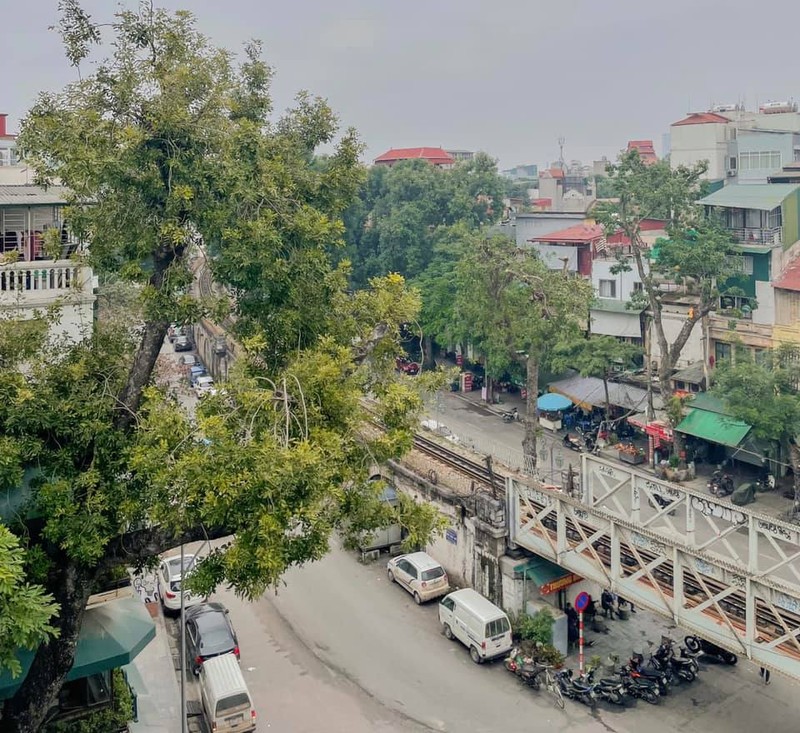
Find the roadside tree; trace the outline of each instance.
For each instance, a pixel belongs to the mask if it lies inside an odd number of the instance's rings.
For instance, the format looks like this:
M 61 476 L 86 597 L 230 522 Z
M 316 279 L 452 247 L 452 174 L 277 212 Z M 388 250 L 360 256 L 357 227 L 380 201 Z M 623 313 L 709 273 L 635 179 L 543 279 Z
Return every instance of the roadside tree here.
M 72 231 L 91 243 L 86 258 L 104 282 L 107 273 L 134 286 L 141 318 L 99 320 L 90 336 L 73 347 L 43 344 L 28 323 L 9 324 L 2 351 L 4 377 L 0 384 L 0 433 L 4 438 L 2 489 L 7 489 L 28 465 L 38 466 L 38 477 L 27 486 L 25 510 L 8 526 L 26 553 L 21 566 L 13 543 L 4 588 L 26 612 L 27 632 L 13 612 L 10 643 L 40 644 L 19 690 L 3 705 L 1 728 L 12 733 L 39 731 L 71 667 L 87 601 L 104 576 L 129 566 L 142 566 L 178 543 L 233 535 L 232 543 L 207 557 L 192 582 L 198 592 L 208 593 L 223 580 L 251 599 L 277 583 L 286 568 L 322 557 L 334 530 L 348 531 L 350 517 L 379 500 L 379 488 L 369 482 L 370 466 L 409 449 L 424 380 L 397 379 L 393 370 L 401 324 L 417 319 L 420 297 L 398 275 L 377 279 L 356 296 L 347 291 L 348 271 L 330 265 L 330 252 L 342 244 L 342 215 L 361 183 L 360 146 L 352 130 L 337 139 L 337 121 L 324 101 L 301 94 L 294 109 L 276 122 L 271 120 L 270 69 L 261 59 L 259 44 L 249 44 L 240 63 L 199 33 L 189 12 L 168 13 L 143 2 L 138 12 L 120 10 L 108 27 L 96 25 L 75 0 L 63 2 L 61 29 L 69 62 L 80 67 L 108 33 L 110 53 L 61 92 L 41 95 L 23 122 L 19 145 L 41 184 L 58 179 L 73 193 L 67 216 Z M 192 323 L 207 312 L 221 317 L 228 308 L 243 352 L 224 391 L 203 399 L 192 417 L 166 390 L 154 384 L 154 368 L 170 322 Z M 191 264 L 206 257 L 216 277 L 232 294 L 231 302 L 193 297 Z M 430 509 L 404 513 L 417 542 L 438 525 Z M 375 430 L 361 400 L 370 393 L 384 430 Z M 332 142 L 334 154 L 316 161 L 315 148 Z M 0 664 L 8 665 L 5 633 Z
M 520 249 L 503 237 L 485 238 L 474 235 L 458 267 L 458 290 L 456 302 L 456 316 L 470 331 L 473 345 L 485 355 L 487 374 L 497 375 L 506 369 L 510 363 L 516 362 L 524 366 L 528 399 L 524 422 L 523 454 L 526 473 L 535 474 L 537 458 L 536 448 L 539 425 L 536 405 L 540 368 L 551 359 L 555 345 L 564 339 L 575 338 L 585 329 L 592 295 L 590 283 L 565 271 L 549 269 L 533 251 Z

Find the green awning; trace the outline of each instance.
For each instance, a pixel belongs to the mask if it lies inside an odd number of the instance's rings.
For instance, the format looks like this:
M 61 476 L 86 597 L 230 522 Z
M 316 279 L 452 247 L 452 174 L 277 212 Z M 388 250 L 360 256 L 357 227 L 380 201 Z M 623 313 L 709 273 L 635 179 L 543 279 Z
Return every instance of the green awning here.
M 67 676 L 67 680 L 78 679 L 129 664 L 155 636 L 155 625 L 145 605 L 137 598 L 124 598 L 103 603 L 87 610 L 79 637 L 73 666 Z M 7 670 L 0 672 L 0 700 L 11 697 L 22 682 L 33 660 L 34 652 L 24 650 L 17 653 L 22 666 L 22 674 L 14 679 Z
M 523 564 L 515 566 L 514 570 L 524 575 L 526 579 L 531 580 L 538 586 L 543 586 L 561 578 L 570 575 L 570 571 L 565 569 L 554 563 L 544 558 L 536 557 Z
M 751 429 L 750 425 L 726 415 L 701 409 L 691 409 L 687 415 L 675 429 L 679 432 L 719 444 L 735 448 L 744 438 Z
M 713 193 L 699 200 L 699 204 L 730 208 L 753 209 L 765 211 L 771 211 L 781 205 L 783 201 L 800 187 L 796 184 L 742 184 L 725 186 Z

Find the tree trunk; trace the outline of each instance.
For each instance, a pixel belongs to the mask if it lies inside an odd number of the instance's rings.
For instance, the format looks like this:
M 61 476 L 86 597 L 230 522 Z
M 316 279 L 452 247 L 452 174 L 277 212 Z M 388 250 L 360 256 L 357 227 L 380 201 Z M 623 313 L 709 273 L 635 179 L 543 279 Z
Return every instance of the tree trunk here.
M 433 339 L 429 336 L 423 335 L 422 342 L 422 368 L 431 371 L 435 370 L 436 366 L 434 355 L 434 344 Z
M 608 384 L 608 376 L 604 372 L 602 380 L 604 388 L 605 408 L 605 415 L 606 421 L 610 421 L 610 402 Z
M 790 463 L 792 468 L 793 476 L 794 498 L 790 516 L 794 517 L 800 514 L 800 447 L 793 440 L 789 440 L 789 449 Z
M 22 685 L 11 699 L 5 701 L 0 728 L 7 733 L 37 733 L 41 728 L 49 711 L 56 703 L 65 678 L 73 664 L 76 645 L 83 621 L 88 599 L 91 594 L 94 580 L 93 573 L 79 568 L 62 556 L 62 564 L 56 576 L 48 584 L 48 590 L 53 593 L 55 602 L 59 605 L 59 614 L 54 620 L 60 636 L 39 647 Z
M 539 430 L 539 420 L 537 410 L 537 405 L 539 370 L 538 358 L 530 353 L 526 360 L 526 385 L 528 396 L 524 419 L 523 460 L 525 473 L 532 476 L 536 474 L 537 460 L 537 438 Z

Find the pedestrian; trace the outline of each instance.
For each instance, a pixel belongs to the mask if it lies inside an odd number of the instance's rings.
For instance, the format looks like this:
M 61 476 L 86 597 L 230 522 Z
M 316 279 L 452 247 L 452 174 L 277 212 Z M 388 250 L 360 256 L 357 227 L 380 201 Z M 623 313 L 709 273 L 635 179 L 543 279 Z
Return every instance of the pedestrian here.
M 770 670 L 762 666 L 760 669 L 760 676 L 763 680 L 765 685 L 770 685 L 770 677 L 771 675 Z
M 568 623 L 574 624 L 576 630 L 578 626 L 578 614 L 577 612 L 570 603 L 567 603 L 565 607 L 565 613 L 568 619 Z
M 634 606 L 633 602 L 629 601 L 621 596 L 618 596 L 618 605 L 620 606 L 629 605 L 631 613 L 636 613 L 636 610 Z
M 613 619 L 613 597 L 609 589 L 603 589 L 601 596 L 601 605 L 603 616 L 607 618 L 612 617 Z

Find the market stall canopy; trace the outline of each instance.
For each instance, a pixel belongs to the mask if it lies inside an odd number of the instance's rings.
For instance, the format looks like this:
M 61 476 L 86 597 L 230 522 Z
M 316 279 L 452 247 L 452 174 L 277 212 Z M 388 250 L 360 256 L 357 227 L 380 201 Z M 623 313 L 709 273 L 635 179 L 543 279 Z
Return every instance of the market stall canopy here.
M 531 580 L 538 587 L 540 594 L 545 595 L 560 590 L 574 583 L 579 582 L 582 578 L 546 559 L 537 556 L 532 558 L 525 563 L 514 567 L 515 573 L 521 573 L 526 580 Z
M 138 597 L 109 601 L 86 610 L 76 649 L 74 663 L 66 679 L 72 681 L 129 664 L 155 636 L 155 625 L 146 607 Z M 14 679 L 7 670 L 0 673 L 0 700 L 10 698 L 23 682 L 32 662 L 35 651 L 21 650 L 16 653 L 22 666 L 22 673 Z
M 569 398 L 557 393 L 552 392 L 543 395 L 537 399 L 537 406 L 539 410 L 546 411 L 554 411 L 565 410 L 573 406 L 572 402 Z
M 721 401 L 711 395 L 704 393 L 699 393 L 688 405 L 690 409 L 687 415 L 675 429 L 676 431 L 718 444 L 733 447 L 737 447 L 751 430 L 751 426 L 727 414 Z
M 583 409 L 590 410 L 594 407 L 605 407 L 605 392 L 602 380 L 598 378 L 574 376 L 566 379 L 551 383 L 549 387 L 552 392 L 556 392 L 569 398 L 574 403 Z M 648 397 L 646 390 L 629 384 L 614 382 L 608 382 L 609 404 L 629 410 L 640 411 L 646 409 Z M 653 408 L 657 410 L 662 408 L 661 396 L 653 394 Z

